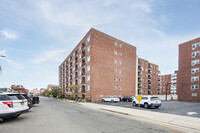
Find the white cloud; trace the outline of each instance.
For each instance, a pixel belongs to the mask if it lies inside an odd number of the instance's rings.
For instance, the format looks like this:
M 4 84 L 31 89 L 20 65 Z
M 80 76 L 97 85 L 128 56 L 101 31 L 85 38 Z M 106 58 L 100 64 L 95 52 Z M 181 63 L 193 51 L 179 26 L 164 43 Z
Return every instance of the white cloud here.
M 153 28 L 151 28 L 152 31 L 164 37 L 166 37 L 166 35 L 161 31 L 157 29 Z
M 4 30 L 0 32 L 2 33 L 2 34 L 5 38 L 10 39 L 17 39 L 17 37 L 18 37 L 16 33 L 7 31 L 5 30 Z
M 153 11 L 151 7 L 151 4 L 143 1 L 134 1 L 132 4 L 132 8 L 138 9 L 148 13 L 152 13 Z
M 0 56 L 6 56 L 6 50 L 1 50 L 0 52 Z
M 66 50 L 61 49 L 61 50 L 48 51 L 41 54 L 40 55 L 40 56 L 34 59 L 33 59 L 32 63 L 36 64 L 47 61 L 51 60 L 49 61 L 61 62 L 62 60 L 62 58 L 61 58 L 66 51 Z

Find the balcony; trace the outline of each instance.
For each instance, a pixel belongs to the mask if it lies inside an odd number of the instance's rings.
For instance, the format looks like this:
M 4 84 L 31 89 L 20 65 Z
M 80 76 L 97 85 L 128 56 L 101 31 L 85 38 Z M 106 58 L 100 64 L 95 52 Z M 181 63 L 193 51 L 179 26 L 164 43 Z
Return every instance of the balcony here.
M 152 91 L 150 90 L 148 90 L 148 94 L 152 94 Z
M 85 85 L 85 81 L 82 81 L 81 84 L 84 85 Z
M 152 82 L 148 80 L 148 84 L 152 84 Z
M 138 81 L 139 83 L 143 81 L 142 80 L 141 78 L 138 78 Z
M 83 85 L 81 92 L 81 93 L 85 93 L 85 87 Z
M 81 47 L 82 50 L 86 49 L 85 48 L 85 43 L 83 43 Z
M 78 51 L 75 51 L 75 57 L 79 56 L 78 55 Z
M 140 71 L 138 74 L 138 77 L 141 77 L 142 75 L 142 73 Z
M 138 93 L 139 95 L 142 94 L 142 90 L 140 89 L 138 89 Z
M 81 58 L 85 58 L 85 51 L 82 51 Z
M 152 76 L 150 75 L 148 75 L 148 79 L 152 79 Z
M 142 71 L 142 67 L 140 66 L 138 66 L 138 71 L 141 72 Z
M 152 89 L 152 87 L 150 86 L 148 86 L 148 89 Z

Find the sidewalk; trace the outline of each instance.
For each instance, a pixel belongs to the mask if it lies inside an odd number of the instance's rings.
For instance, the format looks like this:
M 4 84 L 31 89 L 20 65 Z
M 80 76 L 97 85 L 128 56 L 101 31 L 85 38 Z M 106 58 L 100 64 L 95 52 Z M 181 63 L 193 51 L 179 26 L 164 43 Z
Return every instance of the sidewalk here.
M 160 126 L 164 128 L 170 129 L 176 132 L 182 132 L 191 133 L 195 132 L 200 133 L 200 119 L 198 118 L 189 117 L 185 116 L 175 115 L 162 113 L 146 111 L 142 110 L 127 108 L 120 107 L 116 106 L 104 105 L 92 103 L 78 103 L 78 104 L 88 108 L 93 109 L 104 111 L 112 113 L 136 120 L 148 123 L 155 125 Z

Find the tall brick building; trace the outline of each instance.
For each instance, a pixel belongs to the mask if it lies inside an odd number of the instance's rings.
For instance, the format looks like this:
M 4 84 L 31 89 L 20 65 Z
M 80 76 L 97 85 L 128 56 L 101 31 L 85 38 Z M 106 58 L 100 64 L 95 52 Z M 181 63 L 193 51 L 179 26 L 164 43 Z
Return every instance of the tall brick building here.
M 167 94 L 171 94 L 171 74 L 166 74 L 168 75 L 160 75 L 159 79 L 160 77 L 160 91 L 161 93 L 159 94 L 164 95 L 167 93 Z
M 141 58 L 139 58 L 138 61 L 138 94 L 145 95 L 155 95 L 160 94 L 159 85 L 159 78 L 158 73 L 159 75 L 159 69 L 158 65 L 153 64 L 148 61 Z
M 179 46 L 179 61 L 178 79 L 177 94 L 178 92 L 178 100 L 179 100 L 200 101 L 200 92 L 199 85 L 200 83 L 199 78 L 200 74 L 199 71 L 200 63 L 199 65 L 200 55 L 200 38 L 198 38 L 181 44 Z
M 119 97 L 124 95 L 127 96 L 134 96 L 136 92 L 136 51 L 136 47 L 133 46 L 92 28 L 68 56 L 62 63 L 59 67 L 59 86 L 66 89 L 69 95 L 72 92 L 68 88 L 69 85 L 79 85 L 80 97 L 91 99 L 91 101 L 100 101 L 104 97 L 108 95 Z

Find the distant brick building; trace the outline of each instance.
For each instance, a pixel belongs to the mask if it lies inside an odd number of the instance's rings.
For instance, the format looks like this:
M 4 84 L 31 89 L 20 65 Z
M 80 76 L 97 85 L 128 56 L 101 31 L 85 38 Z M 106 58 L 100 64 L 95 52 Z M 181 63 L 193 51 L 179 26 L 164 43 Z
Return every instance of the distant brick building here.
M 124 96 L 122 95 L 129 96 L 134 96 L 136 92 L 136 47 L 133 46 L 92 28 L 74 49 L 62 63 L 59 67 L 59 85 L 61 88 L 65 88 L 69 95 L 70 93 L 71 89 L 67 89 L 69 85 L 79 85 L 79 91 L 81 92 L 80 97 L 85 98 L 91 99 L 91 101 L 100 101 L 104 97 L 108 95 L 119 97 Z
M 159 66 L 151 63 L 148 61 L 141 58 L 139 58 L 138 61 L 138 94 L 145 95 L 156 95 L 160 94 L 159 85 Z
M 161 93 L 159 94 L 164 95 L 167 93 L 167 94 L 171 94 L 171 74 L 166 74 L 168 75 L 162 75 L 158 76 L 160 77 L 160 91 Z
M 200 101 L 200 91 L 199 86 L 200 82 L 199 78 L 200 74 L 199 70 L 200 64 L 199 62 L 200 58 L 200 38 L 198 38 L 181 44 L 179 46 L 179 54 L 178 79 L 177 94 L 178 92 L 178 100 L 179 100 Z
M 28 94 L 29 90 L 24 88 L 23 85 L 11 85 L 11 89 L 13 92 L 17 92 L 15 91 L 23 93 Z

